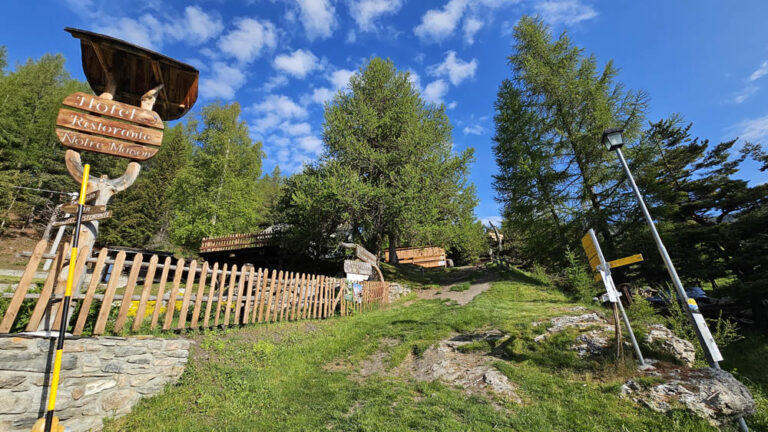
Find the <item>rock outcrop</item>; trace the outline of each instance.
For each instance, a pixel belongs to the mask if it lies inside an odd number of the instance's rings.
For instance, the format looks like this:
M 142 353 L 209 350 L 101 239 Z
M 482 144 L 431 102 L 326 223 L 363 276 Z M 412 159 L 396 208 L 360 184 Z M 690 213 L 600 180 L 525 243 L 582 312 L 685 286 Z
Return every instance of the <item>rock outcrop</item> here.
M 697 369 L 654 369 L 647 373 L 663 379 L 662 383 L 649 386 L 630 380 L 621 387 L 621 395 L 636 402 L 641 403 L 658 412 L 664 412 L 682 406 L 705 419 L 711 424 L 718 427 L 733 422 L 736 418 L 749 416 L 755 412 L 755 403 L 747 388 L 726 371 L 711 368 Z
M 648 326 L 648 333 L 645 335 L 644 342 L 653 347 L 670 355 L 679 362 L 684 365 L 690 367 L 694 365 L 696 351 L 694 346 L 688 341 L 677 337 L 673 332 L 662 325 L 656 324 Z

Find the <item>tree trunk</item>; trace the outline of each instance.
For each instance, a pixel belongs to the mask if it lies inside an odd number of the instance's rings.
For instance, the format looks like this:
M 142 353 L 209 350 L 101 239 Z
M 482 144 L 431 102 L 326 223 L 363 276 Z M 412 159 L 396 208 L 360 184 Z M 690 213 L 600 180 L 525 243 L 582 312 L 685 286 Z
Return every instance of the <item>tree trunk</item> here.
M 398 264 L 398 259 L 396 251 L 397 247 L 397 239 L 395 235 L 391 234 L 388 235 L 389 241 L 389 263 L 392 264 Z

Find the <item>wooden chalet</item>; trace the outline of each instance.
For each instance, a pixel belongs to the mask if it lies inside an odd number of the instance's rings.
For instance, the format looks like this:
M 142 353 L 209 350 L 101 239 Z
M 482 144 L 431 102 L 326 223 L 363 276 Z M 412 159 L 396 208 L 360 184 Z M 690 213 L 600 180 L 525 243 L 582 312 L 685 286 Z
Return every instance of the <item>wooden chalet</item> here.
M 426 268 L 445 267 L 447 264 L 447 258 L 445 249 L 440 247 L 432 246 L 425 247 L 415 247 L 397 248 L 396 252 L 399 264 L 412 264 Z M 389 262 L 389 250 L 385 251 L 385 260 Z

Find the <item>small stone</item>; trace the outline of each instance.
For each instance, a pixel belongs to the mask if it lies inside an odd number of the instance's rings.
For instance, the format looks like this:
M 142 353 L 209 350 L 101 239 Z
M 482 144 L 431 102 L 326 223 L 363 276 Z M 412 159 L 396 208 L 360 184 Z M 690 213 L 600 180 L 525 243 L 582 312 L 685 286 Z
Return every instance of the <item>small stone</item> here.
M 142 347 L 132 346 L 123 346 L 115 349 L 114 354 L 115 357 L 125 357 L 146 354 L 147 352 L 146 348 Z
M 153 359 L 152 355 L 148 354 L 144 354 L 142 355 L 138 355 L 127 357 L 126 360 L 128 363 L 139 364 L 152 364 Z
M 30 339 L 17 337 L 2 337 L 0 340 L 0 351 L 7 350 L 25 350 L 29 349 L 30 345 Z
M 138 399 L 139 395 L 136 391 L 128 389 L 124 390 L 121 390 L 109 393 L 102 398 L 102 409 L 109 412 L 125 412 L 129 411 L 134 402 Z
M 85 395 L 89 395 L 98 393 L 105 390 L 115 387 L 117 384 L 115 380 L 109 379 L 107 380 L 98 380 L 90 382 L 85 385 Z
M 170 357 L 182 357 L 186 358 L 189 354 L 188 350 L 183 350 L 179 349 L 181 350 L 169 351 L 165 354 Z
M 81 387 L 79 387 L 72 390 L 71 395 L 73 400 L 78 400 L 85 395 L 85 390 Z
M 102 371 L 110 373 L 124 373 L 125 369 L 125 367 L 123 363 L 117 361 L 113 361 L 108 363 L 103 366 Z
M 17 374 L 9 374 L 6 372 L 0 372 L 0 389 L 5 389 L 17 387 L 18 385 L 22 383 L 26 380 L 26 376 L 21 375 Z

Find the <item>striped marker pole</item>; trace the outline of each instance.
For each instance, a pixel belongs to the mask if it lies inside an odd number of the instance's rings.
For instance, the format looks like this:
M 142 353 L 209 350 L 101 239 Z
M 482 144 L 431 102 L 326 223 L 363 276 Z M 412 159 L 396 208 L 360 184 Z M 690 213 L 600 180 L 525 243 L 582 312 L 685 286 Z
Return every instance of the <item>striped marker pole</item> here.
M 64 299 L 63 304 L 58 335 L 49 397 L 45 420 L 45 432 L 51 432 L 54 421 L 54 416 L 57 392 L 59 383 L 62 355 L 65 336 L 68 311 L 71 302 L 72 288 L 75 271 L 78 248 L 79 235 L 89 175 L 90 165 L 86 164 L 84 168 L 79 197 L 75 228 L 74 231 Z

